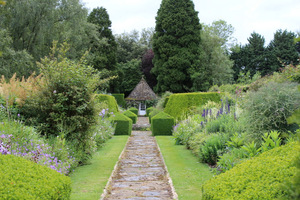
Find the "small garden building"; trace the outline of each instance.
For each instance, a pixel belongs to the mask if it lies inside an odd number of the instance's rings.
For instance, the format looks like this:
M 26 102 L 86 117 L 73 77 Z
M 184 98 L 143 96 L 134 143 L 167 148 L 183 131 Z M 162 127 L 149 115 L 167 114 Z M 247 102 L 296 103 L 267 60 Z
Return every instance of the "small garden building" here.
M 138 105 L 139 113 L 137 114 L 141 115 L 145 115 L 146 113 L 146 101 L 153 100 L 155 100 L 157 97 L 144 78 L 143 77 L 126 99 L 126 101 L 133 101 Z

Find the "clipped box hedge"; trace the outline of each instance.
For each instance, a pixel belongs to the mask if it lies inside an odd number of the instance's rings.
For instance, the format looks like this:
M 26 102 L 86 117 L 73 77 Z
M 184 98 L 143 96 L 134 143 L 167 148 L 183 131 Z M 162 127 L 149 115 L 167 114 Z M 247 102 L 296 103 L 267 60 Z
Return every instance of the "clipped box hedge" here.
M 70 199 L 71 187 L 71 182 L 70 178 L 51 169 L 45 166 L 39 165 L 33 162 L 20 157 L 18 157 L 11 155 L 4 155 L 0 154 L 0 199 L 20 199 L 24 200 L 41 199 L 45 200 L 60 199 Z
M 183 119 L 184 117 L 185 112 L 187 112 L 190 107 L 195 106 L 199 106 L 203 105 L 209 101 L 213 101 L 219 103 L 221 99 L 221 97 L 220 93 L 214 92 L 209 92 L 201 93 L 197 92 L 199 93 L 183 93 L 173 94 L 170 96 L 168 101 L 164 110 L 166 113 L 172 116 L 176 119 Z
M 161 110 L 154 108 L 153 108 L 151 112 L 150 111 L 148 118 L 149 118 L 149 122 L 151 125 L 151 119 L 156 115 L 161 112 L 163 112 Z
M 132 120 L 128 117 L 123 114 L 119 113 L 115 113 L 115 115 L 110 117 L 112 123 L 116 125 L 115 130 L 115 135 L 131 135 L 132 127 Z
M 263 153 L 260 155 L 237 165 L 230 170 L 213 178 L 203 185 L 203 200 L 218 199 L 230 199 L 234 200 L 247 199 L 271 200 L 278 199 L 287 199 L 283 196 L 287 195 L 284 185 L 291 182 L 295 178 L 297 170 L 295 160 L 299 157 L 300 147 L 299 142 L 295 142 L 276 148 Z
M 152 112 L 154 108 L 152 107 L 150 107 L 146 109 L 146 116 L 149 117 L 150 112 Z
M 127 105 L 126 104 L 124 97 L 124 94 L 112 94 L 112 95 L 116 100 L 117 104 L 123 108 Z
M 137 115 L 134 113 L 128 110 L 122 113 L 123 114 L 131 119 L 133 124 L 136 124 L 137 120 Z
M 133 107 L 129 108 L 128 110 L 132 112 L 138 116 L 138 112 L 139 110 L 137 108 Z
M 113 96 L 104 94 L 96 94 L 94 98 L 95 98 L 96 102 L 106 102 L 108 106 L 109 112 L 111 112 L 115 113 L 119 112 L 118 107 L 118 105 L 115 98 Z
M 151 127 L 152 133 L 154 136 L 159 135 L 172 135 L 172 133 L 173 127 L 175 123 L 175 119 L 171 116 L 164 112 L 161 112 L 157 114 L 151 119 Z

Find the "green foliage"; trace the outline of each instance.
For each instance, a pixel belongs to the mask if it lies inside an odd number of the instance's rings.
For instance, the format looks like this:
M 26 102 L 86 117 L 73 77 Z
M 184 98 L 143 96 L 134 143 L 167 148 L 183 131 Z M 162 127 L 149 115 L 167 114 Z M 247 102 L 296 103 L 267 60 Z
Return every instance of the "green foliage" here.
M 187 117 L 185 116 L 184 116 L 190 107 L 195 106 L 199 106 L 203 105 L 209 101 L 220 102 L 221 97 L 219 93 L 211 92 L 207 92 L 209 93 L 187 93 L 175 94 L 171 95 L 164 111 L 168 114 L 172 116 L 176 119 L 183 119 Z
M 22 76 L 27 77 L 35 71 L 37 71 L 37 69 L 34 64 L 33 57 L 25 50 L 14 51 L 12 44 L 12 39 L 9 35 L 7 30 L 1 28 L 0 33 L 0 39 L 1 37 L 0 46 L 0 52 L 1 50 L 2 54 L 0 57 L 0 74 L 4 76 L 6 78 L 11 78 L 15 72 L 16 74 L 17 72 L 17 77 L 21 79 Z
M 111 116 L 110 119 L 115 126 L 115 135 L 131 135 L 132 127 L 132 120 L 128 117 L 120 113 L 115 113 L 114 116 Z
M 226 139 L 227 139 L 224 135 L 218 134 L 211 134 L 205 141 L 203 145 L 200 148 L 199 156 L 201 161 L 209 164 L 210 165 L 215 165 L 220 156 L 221 155 L 222 155 L 224 151 L 226 146 L 225 147 Z
M 93 67 L 99 70 L 106 69 L 111 71 L 115 70 L 116 66 L 116 58 L 117 44 L 111 30 L 111 22 L 109 18 L 109 16 L 105 8 L 101 7 L 97 7 L 92 10 L 87 19 L 87 21 L 97 26 L 98 36 L 100 40 L 104 40 L 107 42 L 103 43 L 98 43 L 95 41 L 92 46 L 91 51 L 92 63 Z
M 149 122 L 151 125 L 152 118 L 156 115 L 162 111 L 156 108 L 152 108 L 154 109 L 150 112 L 148 118 L 149 116 Z
M 113 98 L 114 96 L 116 100 L 118 105 L 122 107 L 123 109 L 125 107 L 126 103 L 124 99 L 124 94 L 112 94 Z
M 300 151 L 300 146 L 298 142 L 294 142 L 268 151 L 254 158 L 237 165 L 230 170 L 220 175 L 216 176 L 203 185 L 203 199 L 234 199 L 270 199 L 268 200 L 278 199 L 284 196 L 288 192 L 283 189 L 282 185 L 295 177 L 296 171 L 295 161 L 298 155 L 294 153 Z
M 230 152 L 226 153 L 221 156 L 220 157 L 217 163 L 217 173 L 224 172 L 231 169 L 238 164 L 242 162 L 244 158 L 247 158 L 246 154 L 244 149 L 233 148 Z
M 260 150 L 260 148 L 258 148 L 256 143 L 253 141 L 250 143 L 248 143 L 241 147 L 245 152 L 245 155 L 249 158 L 250 156 L 250 158 L 255 156 L 259 154 Z
M 94 97 L 96 102 L 100 103 L 101 102 L 105 102 L 108 107 L 107 107 L 110 113 L 111 112 L 115 113 L 119 112 L 118 107 L 117 101 L 116 100 L 112 95 L 100 94 L 96 94 Z
M 230 140 L 226 142 L 226 145 L 229 147 L 238 148 L 244 145 L 244 141 L 245 139 L 241 134 L 235 133 L 231 138 L 230 136 Z
M 71 141 L 74 147 L 78 148 L 78 152 L 82 157 L 77 159 L 83 161 L 91 154 L 91 129 L 96 122 L 95 115 L 96 115 L 96 111 L 92 97 L 94 91 L 100 78 L 93 68 L 85 64 L 84 57 L 79 61 L 73 61 L 66 58 L 66 53 L 68 52 L 69 46 L 65 43 L 58 48 L 55 41 L 50 56 L 43 59 L 38 64 L 40 70 L 44 77 L 45 81 L 44 85 L 42 85 L 40 91 L 27 98 L 26 102 L 21 110 L 26 120 L 26 122 L 37 127 L 37 128 L 43 135 L 55 137 L 61 135 L 69 141 Z
M 148 107 L 146 110 L 146 116 L 149 117 L 149 115 L 153 110 L 155 108 L 151 107 Z
M 158 82 L 155 88 L 156 92 L 163 92 L 167 91 L 176 92 L 182 92 L 186 91 L 192 87 L 192 83 L 191 76 L 197 71 L 199 71 L 199 56 L 200 34 L 201 26 L 199 22 L 198 13 L 195 11 L 193 1 L 189 0 L 163 0 L 156 16 L 156 22 L 155 33 L 153 37 L 153 42 L 154 60 L 153 58 L 154 67 L 151 72 L 153 72 Z M 200 71 L 201 74 L 204 71 Z
M 300 94 L 297 90 L 297 84 L 288 82 L 280 83 L 271 82 L 260 88 L 257 92 L 249 92 L 246 98 L 244 106 L 244 111 L 243 115 L 247 118 L 248 124 L 247 129 L 253 139 L 258 141 L 261 139 L 262 133 L 271 130 L 275 130 L 283 132 L 293 128 L 293 126 L 287 124 L 287 118 L 298 108 L 300 100 Z
M 132 112 L 137 116 L 138 116 L 138 112 L 139 110 L 137 108 L 133 107 L 129 108 L 128 110 Z
M 39 165 L 31 161 L 26 160 L 22 158 L 11 155 L 4 155 L 0 154 L 0 199 L 27 199 L 25 200 L 33 199 L 69 199 L 71 191 L 71 182 L 70 178 L 55 171 L 47 167 Z
M 123 114 L 131 119 L 133 124 L 136 124 L 137 120 L 137 115 L 131 111 L 129 110 L 126 111 L 121 114 Z
M 158 101 L 156 107 L 157 108 L 163 110 L 165 107 L 169 99 L 169 97 L 174 93 L 166 91 L 161 97 Z
M 175 123 L 175 121 L 173 117 L 163 112 L 158 113 L 158 114 L 151 118 L 151 127 L 152 133 L 154 136 L 159 135 L 172 135 L 172 130 Z
M 263 137 L 262 136 L 263 140 L 263 141 L 261 145 L 261 148 L 260 148 L 262 152 L 268 151 L 269 150 L 280 146 L 281 144 L 282 139 L 279 136 L 281 135 L 276 131 L 272 131 L 269 133 L 265 133 Z

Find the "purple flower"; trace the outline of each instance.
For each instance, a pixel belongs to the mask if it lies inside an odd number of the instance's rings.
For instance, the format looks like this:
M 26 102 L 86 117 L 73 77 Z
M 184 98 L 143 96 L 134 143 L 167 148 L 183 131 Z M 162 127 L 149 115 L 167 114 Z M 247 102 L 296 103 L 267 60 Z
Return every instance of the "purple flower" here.
M 54 89 L 53 94 L 56 94 L 58 92 L 55 90 Z

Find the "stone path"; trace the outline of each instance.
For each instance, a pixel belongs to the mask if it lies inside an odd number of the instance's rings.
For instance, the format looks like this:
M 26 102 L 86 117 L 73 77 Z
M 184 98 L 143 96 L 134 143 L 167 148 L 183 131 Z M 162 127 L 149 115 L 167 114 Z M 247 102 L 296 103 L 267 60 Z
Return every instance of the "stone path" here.
M 156 142 L 155 138 L 151 136 L 151 131 L 133 131 L 115 169 L 102 196 L 102 200 L 116 200 L 120 199 L 125 200 L 168 200 L 177 199 L 177 196 L 174 190 L 162 157 Z M 139 117 L 138 122 L 140 124 L 145 124 L 145 118 Z

